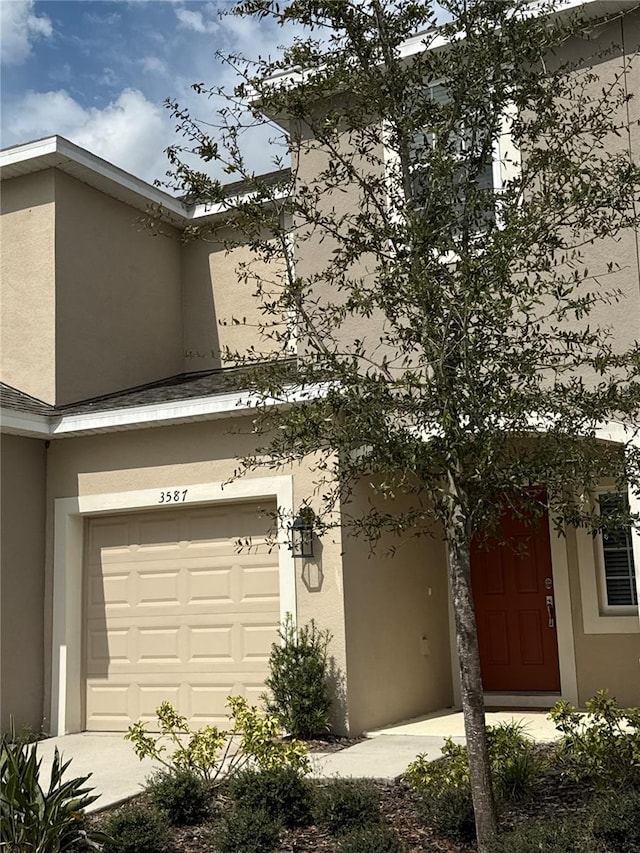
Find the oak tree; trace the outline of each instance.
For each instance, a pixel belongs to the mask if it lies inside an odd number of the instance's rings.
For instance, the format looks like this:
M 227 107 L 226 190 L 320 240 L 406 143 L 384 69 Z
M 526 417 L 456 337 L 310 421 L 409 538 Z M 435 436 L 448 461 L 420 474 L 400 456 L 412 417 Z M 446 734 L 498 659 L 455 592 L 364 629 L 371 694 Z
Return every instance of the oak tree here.
M 621 22 L 582 20 L 551 3 L 496 0 L 244 0 L 233 13 L 296 28 L 293 44 L 274 61 L 226 57 L 238 71 L 238 84 L 216 117 L 200 123 L 176 104 L 170 104 L 186 142 L 169 150 L 175 185 L 192 201 L 216 203 L 237 243 L 250 246 L 260 264 L 242 264 L 238 276 L 253 285 L 263 318 L 250 351 L 228 352 L 226 358 L 248 368 L 243 379 L 254 395 L 256 431 L 263 437 L 260 448 L 241 469 L 303 461 L 316 471 L 318 524 L 322 530 L 339 523 L 383 549 L 398 536 L 440 535 L 446 543 L 478 841 L 484 851 L 497 830 L 486 745 L 482 681 L 470 573 L 471 542 L 498 536 L 505 510 L 524 518 L 551 512 L 560 532 L 568 523 L 596 530 L 603 523 L 591 495 L 603 478 L 637 494 L 640 487 L 638 424 L 640 349 L 637 340 L 618 338 L 610 323 L 624 311 L 638 310 L 637 273 L 617 263 L 617 243 L 639 224 L 639 170 L 633 154 L 629 78 L 635 59 L 615 43 Z M 272 128 L 275 174 L 257 176 L 246 163 L 242 139 L 252 124 Z M 187 153 L 220 165 L 239 183 L 230 190 L 190 164 Z M 368 512 L 349 515 L 349 495 L 363 477 L 371 486 Z M 602 440 L 602 426 L 614 420 L 620 426 L 618 443 Z M 207 240 L 205 226 L 193 230 Z M 412 499 L 394 503 L 397 493 Z

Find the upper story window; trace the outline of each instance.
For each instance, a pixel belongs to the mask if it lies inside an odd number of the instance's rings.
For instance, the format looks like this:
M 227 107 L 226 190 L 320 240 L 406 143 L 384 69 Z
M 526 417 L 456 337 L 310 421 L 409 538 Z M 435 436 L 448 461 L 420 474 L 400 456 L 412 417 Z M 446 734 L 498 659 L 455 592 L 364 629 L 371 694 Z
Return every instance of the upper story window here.
M 620 514 L 627 511 L 628 503 L 625 495 L 618 493 L 606 493 L 599 496 L 600 515 L 612 518 L 612 524 L 604 526 L 600 539 L 600 561 L 602 600 L 603 610 L 610 612 L 619 612 L 638 606 L 638 594 L 636 584 L 631 528 L 628 524 L 615 523 Z
M 414 199 L 423 207 L 428 205 L 433 209 L 441 205 L 448 210 L 448 214 L 443 210 L 444 217 L 449 218 L 453 212 L 454 231 L 460 233 L 464 225 L 471 231 L 476 233 L 486 230 L 495 220 L 495 194 L 500 188 L 500 172 L 496 147 L 488 135 L 483 136 L 477 127 L 472 128 L 452 121 L 452 129 L 439 140 L 434 130 L 427 127 L 415 135 L 412 149 L 413 165 L 413 185 Z M 428 86 L 425 95 L 435 104 L 444 107 L 449 103 L 449 96 L 445 84 L 439 83 Z

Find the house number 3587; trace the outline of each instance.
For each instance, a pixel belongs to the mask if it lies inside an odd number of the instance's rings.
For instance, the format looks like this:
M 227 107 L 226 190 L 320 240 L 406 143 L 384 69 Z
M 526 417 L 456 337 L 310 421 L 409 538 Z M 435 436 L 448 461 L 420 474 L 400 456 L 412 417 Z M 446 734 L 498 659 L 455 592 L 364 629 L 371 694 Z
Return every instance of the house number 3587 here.
M 180 502 L 184 502 L 188 493 L 188 489 L 181 490 L 176 489 L 172 490 L 161 491 L 158 503 Z

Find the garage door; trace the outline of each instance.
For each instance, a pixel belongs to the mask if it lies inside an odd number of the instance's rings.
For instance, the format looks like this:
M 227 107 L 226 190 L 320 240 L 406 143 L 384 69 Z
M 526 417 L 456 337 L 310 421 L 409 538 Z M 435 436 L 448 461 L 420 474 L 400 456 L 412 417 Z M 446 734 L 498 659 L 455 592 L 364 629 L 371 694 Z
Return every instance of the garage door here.
M 227 721 L 226 697 L 231 694 L 243 694 L 251 703 L 258 701 L 266 677 L 271 643 L 275 641 L 280 618 L 278 556 L 276 548 L 270 549 L 267 536 L 271 522 L 265 505 L 245 504 L 193 509 L 159 510 L 154 512 L 92 519 L 87 527 L 85 621 L 86 729 L 97 731 L 122 731 L 138 719 L 153 721 L 155 708 L 164 700 L 172 702 L 196 727 L 209 723 L 222 725 Z M 251 543 L 239 551 L 236 543 L 240 538 Z

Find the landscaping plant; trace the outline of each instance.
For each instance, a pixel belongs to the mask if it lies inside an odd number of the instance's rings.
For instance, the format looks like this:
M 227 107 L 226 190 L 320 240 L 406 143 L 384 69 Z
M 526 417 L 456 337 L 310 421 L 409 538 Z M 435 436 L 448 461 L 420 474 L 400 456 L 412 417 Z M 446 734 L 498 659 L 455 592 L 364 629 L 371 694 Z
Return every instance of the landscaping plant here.
M 310 766 L 305 745 L 296 740 L 282 741 L 280 723 L 277 717 L 247 703 L 243 697 L 231 696 L 227 699 L 231 710 L 229 718 L 230 725 L 227 732 L 211 725 L 192 732 L 185 718 L 168 702 L 164 702 L 155 710 L 161 734 L 150 734 L 141 720 L 129 728 L 125 736 L 132 744 L 139 759 L 149 757 L 159 762 L 169 771 L 186 770 L 193 772 L 209 783 L 218 784 L 221 780 L 239 770 L 249 762 L 262 769 L 289 767 L 301 773 L 309 772 Z
M 134 803 L 128 803 L 109 815 L 104 824 L 106 830 L 109 834 L 110 840 L 104 844 L 103 853 L 169 853 L 174 848 L 169 837 L 169 825 L 166 816 L 159 812 Z
M 586 714 L 582 714 L 569 702 L 559 701 L 552 708 L 550 714 L 557 728 L 564 736 L 557 746 L 557 758 L 567 775 L 578 781 L 590 781 L 600 788 L 622 785 L 640 785 L 640 708 L 620 708 L 617 702 L 605 689 L 586 702 Z
M 443 758 L 433 762 L 425 755 L 419 756 L 405 771 L 404 778 L 421 796 L 423 816 L 426 822 L 443 835 L 459 841 L 471 841 L 475 835 L 474 819 L 471 795 L 469 766 L 467 748 L 447 738 L 442 748 Z M 508 801 L 521 800 L 531 795 L 542 770 L 541 762 L 536 754 L 534 745 L 524 733 L 521 725 L 515 721 L 487 727 L 487 738 L 491 768 L 496 794 L 502 799 Z
M 336 778 L 319 787 L 316 792 L 314 807 L 314 816 L 317 824 L 334 835 L 345 835 L 355 831 L 367 829 L 381 823 L 380 803 L 378 793 L 372 783 L 365 779 L 349 779 Z
M 328 667 L 327 650 L 331 637 L 328 630 L 319 630 L 313 620 L 307 625 L 296 628 L 289 613 L 280 629 L 281 644 L 272 644 L 269 663 L 270 673 L 265 683 L 271 693 L 264 696 L 269 711 L 277 716 L 285 730 L 296 738 L 307 738 L 326 733 L 329 729 L 329 713 L 331 701 L 327 684 Z
M 280 824 L 264 811 L 234 807 L 225 816 L 219 825 L 215 834 L 215 848 L 218 853 L 272 853 L 276 848 L 279 840 Z
M 178 768 L 171 771 L 166 770 L 158 771 L 148 780 L 146 789 L 151 801 L 157 809 L 164 813 L 171 824 L 175 826 L 192 825 L 203 821 L 207 816 L 210 810 L 212 795 L 211 786 L 201 776 L 192 770 Z
M 549 819 L 535 822 L 526 822 L 512 831 L 500 836 L 491 846 L 492 853 L 596 853 L 596 849 L 593 845 L 593 841 L 585 827 L 572 820 L 564 819 Z
M 244 27 L 280 26 L 296 36 L 279 55 L 225 56 L 237 86 L 193 85 L 205 102 L 198 108 L 168 103 L 183 139 L 170 147 L 170 189 L 194 204 L 215 205 L 220 214 L 189 233 L 224 245 L 230 252 L 247 245 L 255 254 L 237 266 L 238 285 L 251 288 L 260 310 L 253 347 L 231 346 L 222 353 L 225 361 L 242 367 L 242 390 L 252 397 L 252 433 L 262 439 L 239 462 L 234 477 L 302 464 L 311 489 L 318 529 L 363 537 L 381 559 L 406 538 L 441 536 L 444 540 L 479 848 L 486 852 L 497 828 L 485 725 L 482 676 L 470 568 L 472 543 L 498 536 L 505 510 L 535 520 L 549 514 L 559 531 L 570 525 L 598 532 L 603 521 L 589 499 L 604 479 L 637 495 L 640 482 L 638 340 L 623 324 L 612 339 L 613 318 L 633 313 L 638 290 L 615 241 L 632 238 L 640 223 L 638 158 L 625 140 L 634 138 L 635 102 L 627 65 L 637 57 L 621 46 L 625 3 L 593 3 L 582 21 L 578 2 L 515 0 L 244 0 L 233 8 Z M 274 177 L 255 174 L 245 132 L 248 126 L 262 128 L 272 144 Z M 242 181 L 243 193 L 229 192 L 213 174 Z M 217 115 L 206 112 L 217 94 L 227 98 Z M 243 312 L 231 309 L 227 323 L 245 324 Z M 610 442 L 607 423 L 625 424 Z M 427 586 L 433 561 L 420 561 Z M 626 510 L 619 522 L 639 521 Z M 529 485 L 545 484 L 544 496 Z M 409 582 L 397 566 L 398 583 Z
M 540 778 L 542 770 L 542 762 L 533 742 L 524 732 L 522 724 L 514 721 L 487 727 L 488 746 L 495 792 L 498 797 L 509 802 L 526 799 L 532 794 L 536 784 Z
M 395 831 L 389 827 L 382 825 L 354 831 L 341 838 L 337 845 L 337 853 L 401 853 L 405 848 L 399 839 Z
M 84 820 L 84 809 L 98 798 L 91 794 L 92 788 L 85 786 L 90 775 L 62 781 L 71 761 L 63 762 L 57 749 L 55 750 L 48 788 L 41 786 L 40 775 L 42 759 L 37 757 L 36 745 L 23 745 L 3 736 L 0 742 L 0 848 L 23 853 L 63 853 L 77 849 L 83 843 L 86 850 L 100 850 L 98 842 L 108 840 L 102 833 L 86 831 Z
M 289 828 L 308 825 L 311 820 L 312 794 L 310 783 L 296 770 L 288 767 L 263 770 L 247 768 L 234 775 L 230 780 L 228 790 L 229 796 L 240 808 L 250 811 L 263 811 L 274 820 Z
M 632 789 L 626 790 L 612 791 L 598 798 L 593 805 L 591 812 L 592 816 L 592 832 L 594 839 L 605 847 L 607 853 L 640 853 L 640 790 Z

